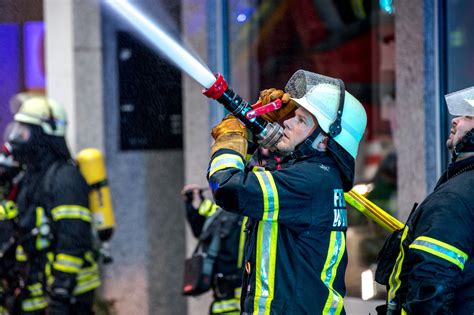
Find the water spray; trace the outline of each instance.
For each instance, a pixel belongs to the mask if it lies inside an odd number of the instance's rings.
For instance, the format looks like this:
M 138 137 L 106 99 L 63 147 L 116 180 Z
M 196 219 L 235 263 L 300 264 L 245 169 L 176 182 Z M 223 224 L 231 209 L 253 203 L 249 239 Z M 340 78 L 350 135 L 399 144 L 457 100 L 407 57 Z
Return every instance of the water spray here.
M 143 36 L 156 48 L 179 68 L 190 76 L 204 88 L 203 94 L 212 99 L 216 100 L 220 103 L 230 112 L 242 121 L 252 132 L 257 138 L 259 143 L 265 147 L 270 148 L 274 148 L 281 137 L 283 133 L 282 128 L 278 123 L 270 123 L 260 116 L 267 112 L 281 107 L 281 101 L 277 101 L 255 109 L 230 88 L 222 75 L 218 74 L 215 77 L 206 66 L 202 64 L 170 36 L 157 24 L 147 17 L 125 0 L 108 0 L 105 2 L 124 18 Z

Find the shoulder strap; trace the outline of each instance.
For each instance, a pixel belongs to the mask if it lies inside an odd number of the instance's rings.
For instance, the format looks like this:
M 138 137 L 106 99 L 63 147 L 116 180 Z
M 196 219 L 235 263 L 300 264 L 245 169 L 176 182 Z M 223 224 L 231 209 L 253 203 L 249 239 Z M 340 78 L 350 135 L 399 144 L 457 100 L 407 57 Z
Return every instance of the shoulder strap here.
M 40 195 L 45 196 L 45 204 L 40 205 L 43 206 L 48 217 L 50 216 L 50 214 L 48 210 L 48 205 L 52 205 L 53 191 L 53 179 L 62 164 L 58 161 L 56 161 L 48 168 L 42 181 L 41 184 L 39 191 Z M 41 198 L 37 199 L 41 201 Z

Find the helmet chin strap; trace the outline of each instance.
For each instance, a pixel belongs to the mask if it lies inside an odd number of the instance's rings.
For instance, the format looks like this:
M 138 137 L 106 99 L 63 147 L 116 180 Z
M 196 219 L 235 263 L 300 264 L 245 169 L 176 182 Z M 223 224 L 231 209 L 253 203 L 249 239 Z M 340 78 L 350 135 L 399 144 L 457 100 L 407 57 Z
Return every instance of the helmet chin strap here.
M 323 131 L 319 125 L 312 133 L 312 134 L 305 139 L 302 143 L 296 146 L 295 150 L 288 155 L 292 159 L 296 159 L 305 156 L 313 155 L 313 154 L 322 150 L 317 149 L 317 145 L 327 137 L 323 133 Z
M 471 129 L 471 131 L 467 132 L 461 139 L 454 147 L 452 153 L 452 162 L 454 162 L 460 157 L 470 154 L 474 154 L 474 129 Z

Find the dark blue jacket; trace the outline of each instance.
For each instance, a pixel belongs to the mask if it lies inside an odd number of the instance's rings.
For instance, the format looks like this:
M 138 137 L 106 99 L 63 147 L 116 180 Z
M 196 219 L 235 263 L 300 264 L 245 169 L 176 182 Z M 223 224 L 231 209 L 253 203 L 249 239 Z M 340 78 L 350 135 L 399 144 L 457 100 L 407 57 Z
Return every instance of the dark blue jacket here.
M 388 302 L 403 308 L 407 314 L 474 314 L 474 262 L 471 258 L 474 254 L 474 157 L 451 164 L 439 181 L 435 189 L 411 215 L 405 228 L 402 239 L 402 245 L 389 279 Z
M 209 169 L 208 178 L 216 203 L 224 209 L 249 217 L 244 258 L 245 266 L 241 304 L 243 314 L 344 314 L 343 299 L 345 292 L 344 278 L 347 261 L 345 242 L 345 232 L 347 228 L 346 210 L 340 174 L 336 165 L 332 158 L 324 153 L 315 153 L 309 157 L 287 161 L 280 170 L 246 169 L 242 157 L 232 150 L 223 149 L 216 152 L 212 158 Z

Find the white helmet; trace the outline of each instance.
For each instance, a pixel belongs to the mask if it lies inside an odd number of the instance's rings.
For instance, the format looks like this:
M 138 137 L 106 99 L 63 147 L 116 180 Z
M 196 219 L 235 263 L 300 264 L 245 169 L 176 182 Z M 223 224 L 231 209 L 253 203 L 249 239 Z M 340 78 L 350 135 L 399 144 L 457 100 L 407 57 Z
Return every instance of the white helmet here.
M 448 108 L 451 115 L 456 116 L 469 116 L 474 117 L 474 87 L 470 87 L 465 89 L 448 94 L 445 97 Z
M 12 111 L 14 114 L 14 120 L 18 122 L 40 126 L 45 134 L 56 136 L 65 136 L 67 122 L 65 110 L 61 104 L 51 99 L 41 95 L 31 95 L 28 97 L 24 97 L 24 93 L 20 93 L 12 99 L 10 103 Z
M 344 89 L 342 81 L 303 70 L 299 70 L 291 77 L 284 89 L 293 97 L 292 99 L 315 116 L 322 130 L 327 133 L 345 150 L 355 159 L 357 155 L 359 143 L 364 133 L 367 122 L 367 118 L 365 110 L 361 103 L 353 96 Z M 343 107 L 339 104 L 343 97 Z M 338 113 L 342 108 L 342 113 Z

